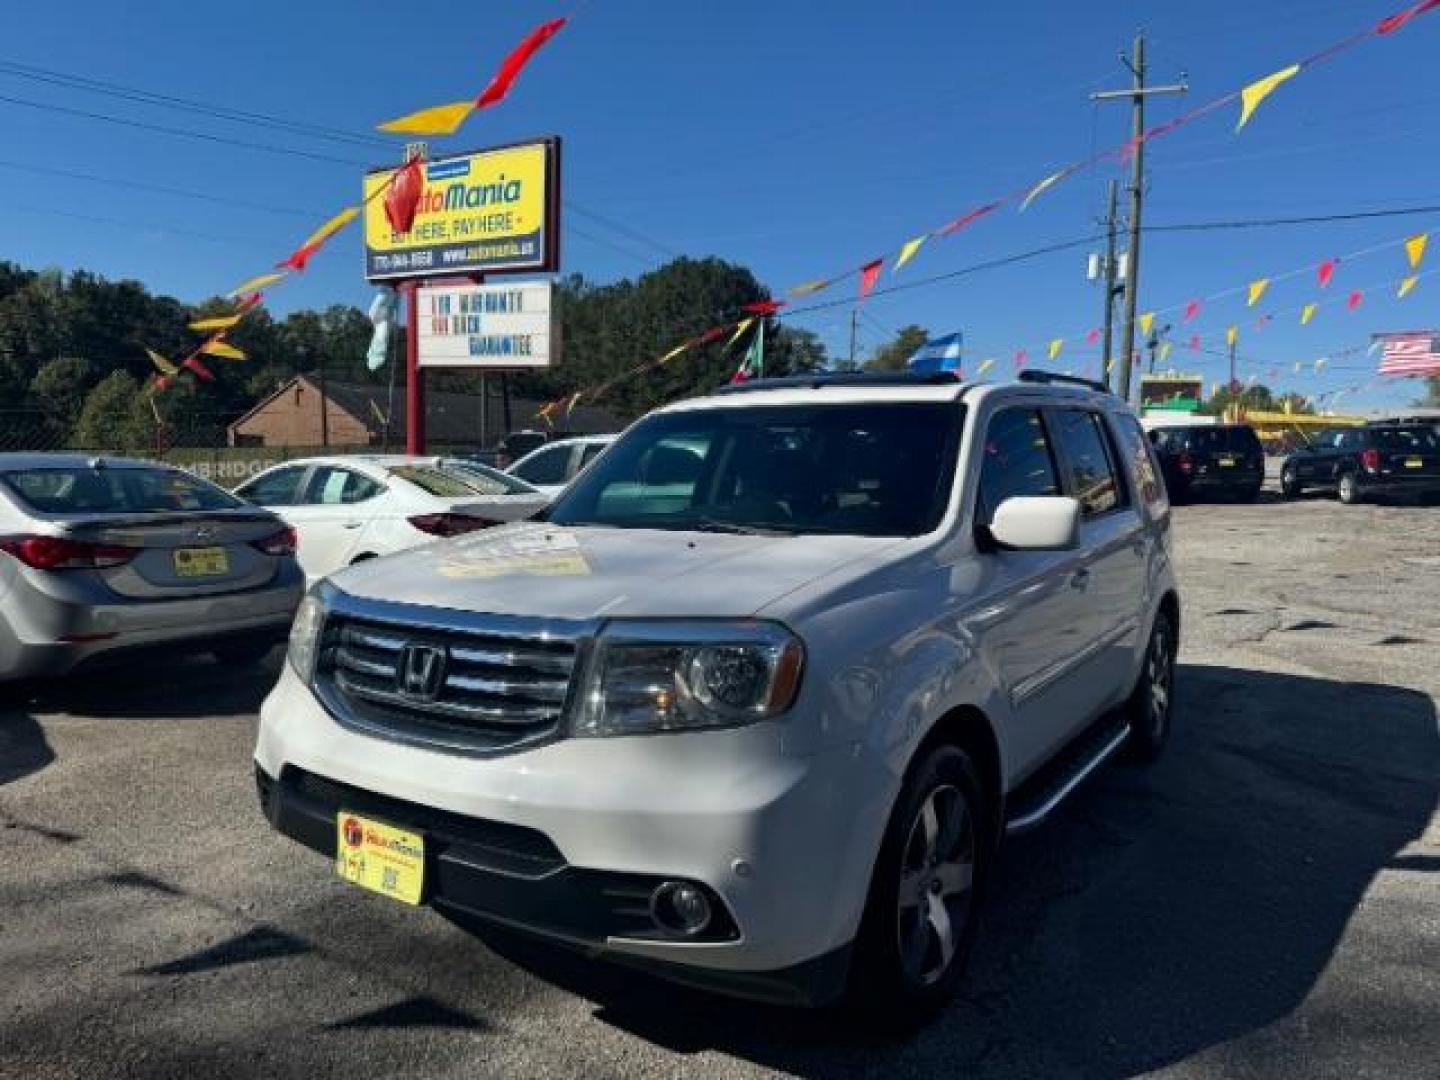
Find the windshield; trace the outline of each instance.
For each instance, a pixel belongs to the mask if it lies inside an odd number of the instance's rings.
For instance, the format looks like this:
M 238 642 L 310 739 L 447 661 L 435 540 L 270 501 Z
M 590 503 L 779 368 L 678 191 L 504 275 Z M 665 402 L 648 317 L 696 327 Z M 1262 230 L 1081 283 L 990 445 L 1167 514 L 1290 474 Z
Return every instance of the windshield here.
M 553 508 L 548 518 L 556 524 L 735 532 L 909 536 L 933 531 L 943 515 L 951 486 L 962 419 L 961 407 L 949 402 L 720 408 L 654 415 L 635 426 L 574 482 Z
M 218 487 L 189 474 L 170 468 L 102 468 L 70 467 L 16 470 L 3 474 L 4 481 L 26 506 L 45 514 L 98 514 L 159 513 L 183 511 L 210 511 L 236 508 L 244 504 Z

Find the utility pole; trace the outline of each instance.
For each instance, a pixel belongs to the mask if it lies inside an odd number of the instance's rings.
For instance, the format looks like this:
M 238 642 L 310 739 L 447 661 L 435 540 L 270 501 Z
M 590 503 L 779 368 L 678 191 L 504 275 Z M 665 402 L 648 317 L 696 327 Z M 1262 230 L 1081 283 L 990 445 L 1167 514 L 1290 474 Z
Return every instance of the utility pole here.
M 1132 73 L 1132 85 L 1129 91 L 1106 91 L 1091 94 L 1091 99 L 1097 101 L 1130 98 L 1132 105 L 1132 175 L 1130 187 L 1129 239 L 1119 377 L 1117 382 L 1119 395 L 1128 402 L 1135 357 L 1135 328 L 1139 279 L 1143 180 L 1144 138 L 1145 133 L 1144 108 L 1147 95 L 1185 93 L 1189 87 L 1183 83 L 1168 86 L 1146 87 L 1145 36 L 1141 33 L 1136 36 L 1133 47 L 1133 60 L 1121 59 Z
M 1117 294 L 1116 240 L 1117 226 L 1117 182 L 1112 179 L 1108 184 L 1106 227 L 1107 237 L 1103 271 L 1103 284 L 1104 298 L 1101 370 L 1101 381 L 1108 388 L 1111 382 L 1114 302 Z
M 854 371 L 856 363 L 857 324 L 858 318 L 858 304 L 852 310 L 850 322 L 849 355 L 848 366 L 850 371 Z

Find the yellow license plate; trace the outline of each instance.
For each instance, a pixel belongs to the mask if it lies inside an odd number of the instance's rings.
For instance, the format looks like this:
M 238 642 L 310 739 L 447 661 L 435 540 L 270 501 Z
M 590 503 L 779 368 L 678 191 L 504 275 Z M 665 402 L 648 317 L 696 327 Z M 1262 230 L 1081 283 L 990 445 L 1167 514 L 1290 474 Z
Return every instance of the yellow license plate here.
M 337 815 L 337 845 L 336 872 L 345 880 L 411 905 L 417 905 L 421 902 L 424 874 L 424 842 L 421 836 L 342 810 Z
M 176 550 L 173 555 L 174 565 L 177 577 L 194 577 L 219 576 L 229 572 L 228 554 L 223 547 L 209 547 L 207 548 L 184 548 Z
M 1218 464 L 1223 467 L 1232 467 L 1236 465 L 1236 459 L 1233 457 L 1220 457 L 1218 460 Z
M 1419 458 L 1407 458 L 1405 462 L 1405 468 L 1421 468 L 1423 465 L 1423 460 Z

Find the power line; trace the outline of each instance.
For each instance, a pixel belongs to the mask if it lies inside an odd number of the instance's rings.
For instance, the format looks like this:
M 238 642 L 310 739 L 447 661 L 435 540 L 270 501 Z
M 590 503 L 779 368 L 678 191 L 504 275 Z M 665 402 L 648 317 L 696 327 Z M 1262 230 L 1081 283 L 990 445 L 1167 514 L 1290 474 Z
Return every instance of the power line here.
M 1320 215 L 1159 225 L 1145 225 L 1144 232 L 1185 232 L 1261 228 L 1409 216 L 1440 213 L 1440 205 L 1418 206 Z

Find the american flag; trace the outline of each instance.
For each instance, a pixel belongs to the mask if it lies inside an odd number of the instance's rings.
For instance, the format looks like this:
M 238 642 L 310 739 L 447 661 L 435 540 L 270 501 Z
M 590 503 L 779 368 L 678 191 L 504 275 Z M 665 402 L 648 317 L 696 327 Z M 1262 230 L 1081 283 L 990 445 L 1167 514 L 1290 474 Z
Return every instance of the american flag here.
M 1415 331 L 1375 335 L 1375 339 L 1383 343 L 1383 351 L 1378 371 L 1383 375 L 1440 375 L 1440 331 Z

